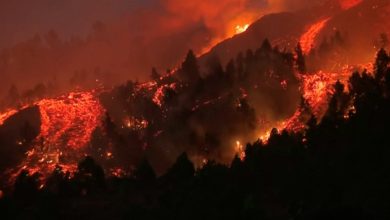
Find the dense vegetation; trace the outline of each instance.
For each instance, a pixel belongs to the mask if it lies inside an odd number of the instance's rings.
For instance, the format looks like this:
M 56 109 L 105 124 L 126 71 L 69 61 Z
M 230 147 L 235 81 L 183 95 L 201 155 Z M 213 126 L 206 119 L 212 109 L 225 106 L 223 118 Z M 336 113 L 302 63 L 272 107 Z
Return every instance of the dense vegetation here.
M 197 171 L 185 152 L 179 156 L 176 162 L 164 175 L 157 177 L 152 167 L 146 159 L 142 161 L 131 176 L 119 178 L 105 178 L 103 170 L 90 156 L 79 163 L 77 172 L 73 176 L 63 172 L 59 166 L 47 181 L 44 187 L 40 188 L 39 175 L 22 172 L 16 180 L 13 193 L 1 199 L 0 204 L 2 218 L 18 219 L 41 219 L 45 218 L 60 219 L 78 218 L 99 219 L 264 219 L 384 219 L 390 218 L 390 159 L 390 141 L 388 134 L 390 127 L 390 58 L 386 51 L 380 50 L 377 57 L 374 74 L 354 73 L 349 80 L 348 93 L 341 83 L 335 83 L 335 92 L 330 101 L 328 110 L 322 119 L 318 120 L 313 116 L 303 132 L 297 134 L 274 130 L 268 143 L 257 142 L 247 145 L 245 159 L 234 158 L 229 166 L 210 161 Z
M 209 57 L 207 61 L 196 58 L 191 50 L 181 65 L 176 71 L 170 71 L 166 74 L 161 74 L 153 70 L 151 75 L 152 81 L 143 84 L 131 81 L 108 92 L 101 95 L 101 100 L 110 117 L 109 128 L 109 142 L 115 144 L 111 150 L 120 164 L 128 162 L 133 163 L 139 161 L 145 153 L 152 165 L 159 173 L 165 172 L 182 152 L 187 152 L 190 159 L 199 165 L 204 158 L 211 158 L 224 163 L 229 163 L 234 156 L 235 152 L 236 141 L 257 140 L 259 131 L 270 126 L 269 122 L 284 120 L 294 113 L 300 102 L 299 82 L 295 73 L 297 68 L 304 69 L 305 65 L 304 60 L 296 60 L 293 53 L 280 50 L 271 46 L 266 39 L 256 51 L 249 50 L 239 54 L 224 67 L 217 57 Z M 127 126 L 122 119 L 131 119 L 131 125 Z M 142 126 L 142 121 L 148 122 L 148 126 Z M 101 141 L 97 141 L 96 146 L 101 146 Z

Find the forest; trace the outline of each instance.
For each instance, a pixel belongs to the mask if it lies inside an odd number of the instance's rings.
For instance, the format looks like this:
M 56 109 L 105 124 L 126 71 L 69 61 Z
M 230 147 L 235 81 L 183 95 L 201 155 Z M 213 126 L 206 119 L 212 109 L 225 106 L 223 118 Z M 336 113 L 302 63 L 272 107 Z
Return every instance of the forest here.
M 10 194 L 1 194 L 0 205 L 2 219 L 108 219 L 322 219 L 386 219 L 390 217 L 389 189 L 390 177 L 390 140 L 387 132 L 390 128 L 390 55 L 383 49 L 378 51 L 373 72 L 353 72 L 346 85 L 336 82 L 326 111 L 320 119 L 312 113 L 303 98 L 299 104 L 311 118 L 304 124 L 304 129 L 297 132 L 273 129 L 267 142 L 260 140 L 246 144 L 244 158 L 237 154 L 231 162 L 225 164 L 220 160 L 208 160 L 200 167 L 191 160 L 187 149 L 183 149 L 173 164 L 162 173 L 156 171 L 147 158 L 141 159 L 130 175 L 117 177 L 106 174 L 98 159 L 88 156 L 79 162 L 75 173 L 66 172 L 59 165 L 42 185 L 40 174 L 23 171 L 18 174 Z M 155 80 L 178 80 L 182 85 L 178 93 L 167 88 L 163 103 L 176 103 L 167 106 L 174 108 L 166 112 L 182 111 L 182 117 L 193 117 L 185 98 L 192 100 L 214 92 L 217 98 L 226 88 L 238 88 L 246 83 L 256 81 L 268 82 L 263 77 L 273 77 L 263 73 L 280 73 L 294 85 L 293 68 L 304 69 L 304 60 L 294 59 L 293 55 L 273 48 L 265 41 L 260 49 L 254 53 L 250 51 L 244 56 L 240 55 L 242 62 L 230 62 L 225 69 L 215 61 L 208 75 L 201 78 L 197 70 L 196 57 L 190 52 L 175 76 L 164 77 L 153 71 Z M 237 113 L 248 126 L 256 119 L 250 115 L 253 111 L 240 92 L 235 96 L 232 89 L 232 97 L 241 97 Z M 108 136 L 120 138 L 114 122 L 107 115 L 105 125 Z M 282 96 L 276 96 L 275 104 L 285 102 Z M 206 113 L 202 116 L 205 121 L 209 120 Z M 261 60 L 268 65 L 258 65 Z M 214 144 L 211 135 L 210 148 Z M 215 107 L 226 108 L 223 104 Z M 181 128 L 177 123 L 177 133 Z M 176 118 L 178 122 L 186 120 Z M 186 139 L 194 142 L 198 139 Z M 226 117 L 233 113 L 226 112 Z M 159 115 L 151 112 L 151 116 Z

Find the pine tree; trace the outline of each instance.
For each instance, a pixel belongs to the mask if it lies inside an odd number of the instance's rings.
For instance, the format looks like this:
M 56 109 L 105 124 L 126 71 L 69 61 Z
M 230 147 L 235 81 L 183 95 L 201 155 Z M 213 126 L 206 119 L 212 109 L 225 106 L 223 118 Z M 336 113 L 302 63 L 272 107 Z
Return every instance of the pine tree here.
M 297 68 L 300 73 L 305 73 L 306 71 L 306 65 L 304 56 L 302 48 L 300 43 L 298 43 L 295 49 L 296 54 L 297 58 L 296 56 L 296 62 Z
M 199 68 L 197 59 L 195 55 L 191 49 L 187 54 L 185 61 L 182 63 L 181 68 L 178 74 L 180 79 L 181 80 L 185 82 L 194 82 L 199 80 L 200 78 Z

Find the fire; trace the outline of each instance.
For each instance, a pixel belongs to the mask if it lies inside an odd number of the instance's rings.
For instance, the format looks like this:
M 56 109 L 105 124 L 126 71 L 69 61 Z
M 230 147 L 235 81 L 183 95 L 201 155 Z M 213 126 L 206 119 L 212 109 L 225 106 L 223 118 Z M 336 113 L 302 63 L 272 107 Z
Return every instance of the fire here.
M 315 41 L 318 35 L 328 22 L 328 21 L 332 18 L 328 17 L 317 22 L 310 26 L 306 32 L 302 35 L 299 41 L 301 44 L 304 54 L 308 54 L 311 50 L 313 47 L 315 43 Z
M 240 141 L 237 140 L 236 142 L 235 151 L 238 155 L 241 160 L 244 160 L 245 156 L 245 149 L 243 145 L 242 145 Z
M 227 39 L 235 36 L 236 35 L 243 33 L 248 29 L 250 25 L 255 19 L 255 17 L 245 17 L 245 19 L 243 18 L 235 20 L 231 22 L 229 22 L 229 24 L 226 29 L 225 33 L 221 36 L 214 37 L 208 44 L 208 45 L 201 49 L 197 56 L 200 56 L 208 52 L 219 43 Z
M 244 32 L 248 29 L 249 25 L 250 24 L 245 24 L 243 25 L 236 25 L 235 28 L 235 34 L 240 34 Z

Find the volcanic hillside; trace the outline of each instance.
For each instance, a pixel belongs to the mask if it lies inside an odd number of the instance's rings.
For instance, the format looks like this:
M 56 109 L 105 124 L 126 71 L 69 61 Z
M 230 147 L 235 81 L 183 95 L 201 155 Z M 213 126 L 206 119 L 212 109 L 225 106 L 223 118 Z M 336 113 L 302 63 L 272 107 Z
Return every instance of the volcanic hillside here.
M 380 43 L 375 41 L 380 41 L 380 34 L 385 33 L 389 34 L 390 22 L 390 2 L 386 0 L 370 0 L 368 1 L 352 1 L 356 4 L 346 5 L 344 8 L 337 4 L 331 3 L 318 7 L 293 12 L 279 13 L 267 15 L 250 25 L 247 31 L 222 42 L 216 46 L 203 56 L 206 61 L 208 57 L 217 56 L 221 59 L 222 63 L 227 63 L 236 54 L 240 52 L 244 52 L 248 49 L 256 49 L 263 40 L 267 38 L 273 45 L 283 49 L 285 48 L 291 50 L 300 42 L 307 53 L 312 48 L 318 48 L 321 44 L 332 36 L 338 31 L 348 40 L 348 48 L 354 50 L 349 53 L 350 58 L 348 61 L 352 64 L 362 63 L 371 61 Z M 321 24 L 322 21 L 322 26 L 316 30 L 315 26 Z M 356 56 L 351 56 L 351 54 L 356 54 Z

